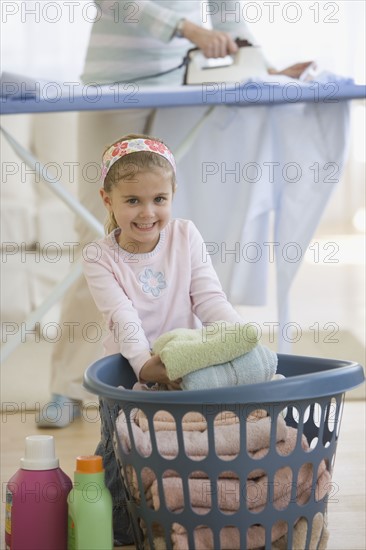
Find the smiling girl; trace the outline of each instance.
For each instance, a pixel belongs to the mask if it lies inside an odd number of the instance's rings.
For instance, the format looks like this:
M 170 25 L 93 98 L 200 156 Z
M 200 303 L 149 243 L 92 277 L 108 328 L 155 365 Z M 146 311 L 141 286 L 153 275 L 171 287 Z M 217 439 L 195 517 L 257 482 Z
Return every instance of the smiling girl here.
M 97 243 L 98 253 L 96 258 L 88 260 L 84 254 L 84 271 L 90 291 L 99 310 L 103 313 L 109 332 L 104 344 L 106 355 L 121 353 L 129 362 L 140 382 L 158 382 L 167 384 L 173 389 L 179 389 L 180 380 L 169 380 L 165 367 L 159 356 L 151 354 L 152 343 L 163 333 L 178 328 L 199 328 L 202 324 L 221 320 L 234 322 L 244 322 L 227 300 L 210 260 L 200 233 L 191 221 L 171 218 L 172 201 L 176 188 L 176 168 L 174 158 L 169 149 L 158 139 L 142 135 L 128 135 L 112 145 L 104 152 L 102 164 L 102 186 L 100 194 L 109 216 L 106 226 L 107 236 Z M 118 469 L 105 419 L 101 412 L 102 438 L 95 453 L 103 456 L 107 485 L 111 491 L 114 505 L 114 520 L 115 540 L 126 540 L 128 521 L 120 490 Z

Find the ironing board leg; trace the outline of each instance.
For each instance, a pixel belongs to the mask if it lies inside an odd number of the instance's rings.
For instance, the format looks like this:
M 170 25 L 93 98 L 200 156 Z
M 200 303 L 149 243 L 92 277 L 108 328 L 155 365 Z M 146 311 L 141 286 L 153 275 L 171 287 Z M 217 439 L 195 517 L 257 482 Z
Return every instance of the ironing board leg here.
M 81 261 L 78 261 L 73 267 L 66 277 L 56 285 L 49 296 L 43 301 L 41 305 L 32 312 L 28 318 L 19 325 L 11 327 L 17 330 L 16 333 L 12 332 L 11 336 L 3 334 L 2 341 L 6 338 L 8 339 L 1 350 L 1 362 L 5 361 L 10 354 L 22 343 L 25 332 L 22 327 L 25 327 L 26 331 L 32 330 L 37 322 L 39 322 L 48 310 L 61 299 L 66 292 L 72 285 L 82 274 L 82 270 Z M 5 329 L 6 323 L 3 323 Z
M 4 128 L 0 127 L 4 136 L 14 151 L 26 164 L 38 176 L 43 180 L 49 189 L 65 203 L 78 216 L 95 231 L 97 238 L 104 235 L 103 225 L 58 182 L 53 181 L 47 177 L 47 172 L 42 164 L 28 151 L 13 138 Z M 53 305 L 58 302 L 72 285 L 82 274 L 81 262 L 79 260 L 73 267 L 67 276 L 55 286 L 52 292 L 40 306 L 32 312 L 28 318 L 18 327 L 17 332 L 12 334 L 10 340 L 6 341 L 1 351 L 1 361 L 3 361 L 13 352 L 22 341 L 24 331 L 20 328 L 25 326 L 27 330 L 33 329 L 36 323 L 40 321 Z M 3 334 L 3 341 L 10 336 Z
M 104 235 L 103 225 L 81 204 L 60 183 L 47 177 L 47 171 L 42 163 L 41 163 L 28 151 L 13 138 L 4 128 L 0 127 L 0 129 L 10 145 L 15 152 L 27 165 L 38 176 L 42 179 L 49 189 L 61 199 L 73 212 L 81 217 L 87 225 L 89 225 L 99 237 Z

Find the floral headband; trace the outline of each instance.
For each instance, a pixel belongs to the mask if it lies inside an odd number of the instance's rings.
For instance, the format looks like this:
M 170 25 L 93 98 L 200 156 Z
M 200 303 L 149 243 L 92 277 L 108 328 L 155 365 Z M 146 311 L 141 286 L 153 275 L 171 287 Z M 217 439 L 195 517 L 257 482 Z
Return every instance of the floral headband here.
M 115 162 L 127 154 L 143 151 L 149 151 L 160 155 L 167 159 L 176 173 L 176 166 L 173 154 L 171 152 L 163 143 L 151 139 L 139 138 L 124 140 L 113 145 L 107 150 L 103 156 L 101 178 L 103 183 L 108 172 Z

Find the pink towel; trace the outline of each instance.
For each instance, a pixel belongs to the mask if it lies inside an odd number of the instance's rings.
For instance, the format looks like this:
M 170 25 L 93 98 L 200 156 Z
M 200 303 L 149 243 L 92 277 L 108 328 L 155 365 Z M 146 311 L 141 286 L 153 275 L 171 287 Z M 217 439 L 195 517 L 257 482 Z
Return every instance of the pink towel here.
M 260 464 L 247 475 L 245 479 L 239 479 L 223 462 L 223 471 L 214 487 L 219 507 L 223 512 L 230 513 L 236 512 L 241 506 L 244 497 L 247 508 L 253 512 L 261 512 L 267 503 L 269 479 Z M 304 463 L 297 474 L 297 478 L 293 480 L 292 469 L 288 466 L 278 469 L 273 480 L 273 491 L 270 504 L 279 510 L 284 509 L 289 505 L 292 486 L 296 482 L 296 498 L 299 504 L 303 505 L 310 499 L 314 475 L 317 480 L 314 496 L 318 500 L 323 498 L 329 488 L 330 476 L 323 460 L 317 472 L 313 472 L 313 465 L 309 462 Z M 220 459 L 232 459 L 239 453 L 240 441 L 239 423 L 236 415 L 225 412 L 215 418 L 214 427 L 215 450 Z M 186 415 L 182 424 L 183 437 L 185 452 L 192 460 L 200 460 L 208 455 L 207 422 L 200 413 L 192 412 Z M 271 436 L 271 417 L 263 416 L 263 411 L 255 411 L 256 415 L 246 422 L 247 436 L 245 441 L 248 454 L 253 458 L 259 459 L 268 454 Z M 154 418 L 155 437 L 159 451 L 165 458 L 177 457 L 179 451 L 174 419 L 170 413 L 159 411 Z M 206 473 L 202 472 L 197 469 L 188 479 L 189 501 L 195 513 L 206 514 L 211 508 L 211 485 Z M 185 506 L 182 480 L 174 470 L 166 470 L 162 482 L 166 505 L 169 509 L 178 513 Z M 152 451 L 149 428 L 146 416 L 140 410 L 136 409 L 131 412 L 131 426 L 135 445 L 139 453 L 144 456 L 150 456 Z M 283 456 L 289 455 L 295 448 L 299 434 L 297 430 L 287 427 L 282 416 L 278 415 L 275 429 L 276 451 Z M 141 474 L 146 505 L 155 509 L 159 508 L 162 496 L 159 492 L 156 476 L 152 469 L 144 467 Z M 221 532 L 222 549 L 240 550 L 238 531 L 232 527 L 224 527 Z M 256 549 L 264 545 L 265 533 L 263 526 L 254 525 L 249 528 L 247 536 L 247 548 Z M 184 527 L 177 523 L 172 525 L 171 538 L 175 550 L 189 549 L 187 535 Z M 212 531 L 206 527 L 196 529 L 197 548 L 204 550 L 213 550 Z M 131 442 L 124 414 L 122 411 L 117 421 L 117 432 L 126 453 L 131 449 Z M 139 490 L 136 472 L 132 465 L 128 465 L 126 482 L 129 486 L 131 494 L 139 503 L 142 496 Z M 286 541 L 287 523 L 279 520 L 272 529 L 271 536 L 273 542 Z M 164 548 L 164 543 L 158 528 L 154 532 L 159 547 Z M 306 438 L 302 435 L 300 443 L 305 452 L 309 450 Z M 283 546 L 275 546 L 276 550 Z
M 295 525 L 293 531 L 293 541 L 292 548 L 295 550 L 325 550 L 327 545 L 329 534 L 325 524 L 323 514 L 317 513 L 314 517 L 312 525 L 312 530 L 310 540 L 310 544 L 306 547 L 307 527 L 307 519 L 301 518 Z M 221 531 L 220 542 L 221 550 L 241 550 L 240 539 L 238 530 L 234 527 L 226 527 Z M 247 532 L 246 549 L 263 550 L 265 542 L 265 531 L 263 527 L 258 525 L 252 525 Z M 272 532 L 272 550 L 287 550 L 287 524 L 282 521 L 278 521 L 273 525 Z M 196 530 L 194 535 L 195 545 L 197 550 L 212 550 L 214 547 L 212 534 L 209 528 L 201 527 Z M 174 550 L 189 550 L 187 532 L 177 523 L 173 525 L 173 531 L 171 535 Z M 161 550 L 166 549 L 165 541 L 160 539 L 155 550 Z
M 189 412 L 183 417 L 182 427 L 183 431 L 202 431 L 207 430 L 207 420 L 203 414 L 196 412 Z M 169 431 L 176 430 L 176 422 L 172 414 L 171 414 L 166 411 L 158 411 L 154 417 L 153 422 L 155 431 L 160 431 L 165 430 Z M 239 417 L 234 413 L 230 411 L 224 411 L 216 416 L 214 420 L 214 426 L 225 425 L 235 423 L 239 423 Z M 139 425 L 143 432 L 149 431 L 148 420 L 144 412 L 139 409 L 135 420 L 137 425 Z M 267 416 L 267 411 L 262 409 L 258 409 L 249 414 L 247 418 L 248 421 L 253 421 Z
M 268 489 L 269 481 L 267 475 L 263 475 L 258 478 L 246 480 L 227 478 L 219 478 L 214 486 L 214 490 L 218 500 L 218 505 L 221 510 L 228 512 L 236 512 L 241 506 L 244 499 L 246 500 L 246 507 L 253 512 L 260 512 L 266 506 L 268 498 Z M 272 486 L 273 490 L 271 501 L 273 507 L 279 510 L 286 508 L 290 502 L 292 486 L 296 482 L 296 499 L 299 504 L 304 505 L 310 499 L 313 476 L 312 463 L 306 463 L 300 468 L 297 480 L 293 479 L 290 467 L 285 467 L 277 470 Z M 188 483 L 190 503 L 196 509 L 202 508 L 206 513 L 212 508 L 210 481 L 206 477 L 189 479 Z M 162 480 L 166 505 L 169 510 L 176 512 L 183 509 L 185 505 L 182 480 L 178 477 L 167 477 Z M 317 478 L 318 482 L 316 489 L 316 499 L 318 500 L 324 497 L 329 487 L 330 476 L 325 467 L 325 463 L 323 462 Z M 159 509 L 160 503 L 157 481 L 154 481 L 151 488 L 154 508 Z
M 229 424 L 223 423 L 215 426 L 215 451 L 219 457 L 235 457 L 239 452 L 240 441 L 239 430 L 239 423 L 233 423 L 229 417 Z M 268 448 L 270 440 L 271 417 L 264 417 L 254 421 L 247 421 L 247 436 L 246 447 L 249 453 Z M 197 430 L 183 430 L 184 452 L 193 459 L 199 460 L 208 456 L 208 443 L 207 430 L 201 431 L 202 426 Z M 166 458 L 178 456 L 178 443 L 176 430 L 163 430 L 155 431 L 158 452 Z M 149 431 L 144 432 L 137 423 L 139 419 L 138 410 L 134 409 L 131 413 L 131 425 L 135 444 L 137 449 L 142 456 L 150 456 L 152 451 L 150 435 Z M 116 424 L 118 436 L 126 453 L 132 448 L 126 421 L 122 410 Z M 276 435 L 276 442 L 286 441 L 287 427 L 282 416 L 280 414 L 277 418 Z

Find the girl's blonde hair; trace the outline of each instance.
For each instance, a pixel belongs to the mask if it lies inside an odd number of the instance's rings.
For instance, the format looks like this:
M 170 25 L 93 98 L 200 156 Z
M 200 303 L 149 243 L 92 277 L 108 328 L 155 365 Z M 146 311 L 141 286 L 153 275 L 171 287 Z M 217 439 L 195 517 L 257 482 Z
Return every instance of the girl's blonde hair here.
M 135 175 L 139 172 L 144 172 L 158 168 L 165 170 L 170 173 L 171 177 L 173 193 L 176 191 L 176 176 L 173 167 L 169 161 L 159 154 L 148 151 L 139 151 L 123 156 L 111 166 L 104 180 L 103 187 L 106 192 L 110 193 L 113 187 L 118 184 L 121 180 L 133 180 Z M 129 134 L 119 139 L 104 149 L 103 157 L 110 147 L 124 141 L 135 139 L 147 139 L 165 144 L 161 139 L 142 134 Z M 118 228 L 113 212 L 109 212 L 108 217 L 105 223 L 105 230 L 107 234 Z

